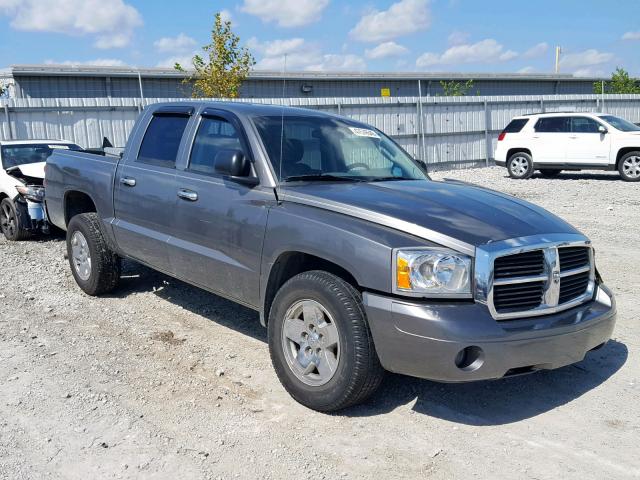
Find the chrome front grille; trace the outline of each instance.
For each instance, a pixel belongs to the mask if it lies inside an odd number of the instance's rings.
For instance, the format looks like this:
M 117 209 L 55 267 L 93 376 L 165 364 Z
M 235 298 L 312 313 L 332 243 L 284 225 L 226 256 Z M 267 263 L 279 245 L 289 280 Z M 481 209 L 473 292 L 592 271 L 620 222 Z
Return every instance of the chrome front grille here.
M 517 240 L 500 242 L 508 248 L 500 248 L 500 244 L 488 245 L 489 251 L 479 251 L 476 260 L 476 299 L 485 300 L 494 318 L 502 320 L 553 313 L 573 307 L 589 300 L 593 295 L 595 286 L 592 248 L 587 239 L 576 241 L 534 242 L 530 245 L 518 245 L 508 249 L 509 244 Z

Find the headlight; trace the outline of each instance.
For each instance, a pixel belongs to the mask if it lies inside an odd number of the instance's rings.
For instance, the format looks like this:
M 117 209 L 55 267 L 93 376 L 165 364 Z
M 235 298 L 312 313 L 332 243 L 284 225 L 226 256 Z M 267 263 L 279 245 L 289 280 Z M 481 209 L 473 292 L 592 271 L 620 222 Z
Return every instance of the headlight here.
M 35 202 L 43 202 L 45 190 L 44 187 L 38 186 L 30 186 L 20 185 L 16 187 L 17 191 L 26 199 Z
M 471 257 L 455 252 L 443 249 L 407 249 L 405 250 L 397 250 L 394 257 L 395 265 L 395 289 L 397 293 L 419 294 L 425 296 L 431 296 L 461 298 L 471 298 L 471 267 L 472 261 Z

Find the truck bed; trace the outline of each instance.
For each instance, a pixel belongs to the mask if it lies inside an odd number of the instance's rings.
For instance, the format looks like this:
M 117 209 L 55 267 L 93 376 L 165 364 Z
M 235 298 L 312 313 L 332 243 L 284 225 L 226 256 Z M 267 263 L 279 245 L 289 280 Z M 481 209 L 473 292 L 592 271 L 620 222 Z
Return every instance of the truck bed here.
M 59 228 L 66 229 L 66 224 L 69 219 L 65 217 L 64 204 L 65 191 L 85 192 L 100 204 L 97 211 L 104 212 L 109 216 L 113 216 L 113 193 L 114 177 L 120 157 L 108 155 L 101 155 L 83 152 L 66 150 L 56 150 L 47 161 L 45 202 L 50 222 Z

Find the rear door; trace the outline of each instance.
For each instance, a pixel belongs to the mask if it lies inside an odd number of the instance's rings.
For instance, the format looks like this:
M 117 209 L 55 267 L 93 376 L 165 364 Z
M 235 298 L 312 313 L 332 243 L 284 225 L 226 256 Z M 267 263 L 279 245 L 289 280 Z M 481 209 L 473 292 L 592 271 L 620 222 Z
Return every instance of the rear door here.
M 118 245 L 125 253 L 159 270 L 169 273 L 173 273 L 170 257 L 168 243 L 173 234 L 176 219 L 175 208 L 177 202 L 176 191 L 176 161 L 184 147 L 183 137 L 193 111 L 192 107 L 162 107 L 149 116 L 146 123 L 146 130 L 141 141 L 128 146 L 126 155 L 116 172 L 114 202 L 115 217 L 114 232 Z
M 571 132 L 570 117 L 564 116 L 551 116 L 549 117 L 540 117 L 534 126 L 534 132 L 532 138 L 532 155 L 534 164 L 550 164 L 555 165 L 564 163 L 566 158 L 566 148 Z
M 604 125 L 589 117 L 584 117 L 576 116 L 571 118 L 571 132 L 567 146 L 567 164 L 590 166 L 604 166 L 608 165 L 611 145 L 611 136 L 605 133 L 599 132 L 599 127 Z
M 253 158 L 241 121 L 230 113 L 216 109 L 205 109 L 197 121 L 192 148 L 186 153 L 184 164 L 179 166 L 173 195 L 178 198 L 175 210 L 176 234 L 170 241 L 176 256 L 172 259 L 177 276 L 208 289 L 252 306 L 259 306 L 259 292 L 260 262 L 269 206 L 276 203 L 274 189 L 230 179 L 215 173 L 214 160 L 220 150 L 241 150 L 247 157 Z

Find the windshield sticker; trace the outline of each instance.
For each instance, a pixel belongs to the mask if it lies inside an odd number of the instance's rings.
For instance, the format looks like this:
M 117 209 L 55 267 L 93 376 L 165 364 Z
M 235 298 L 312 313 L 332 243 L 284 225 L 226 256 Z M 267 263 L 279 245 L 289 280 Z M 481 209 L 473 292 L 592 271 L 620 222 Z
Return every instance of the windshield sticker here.
M 374 131 L 369 129 L 353 127 L 349 127 L 350 131 L 357 136 L 373 138 L 380 139 L 380 136 Z
M 67 149 L 68 151 L 69 147 L 66 145 L 62 145 L 54 144 L 53 145 L 49 145 L 47 146 L 51 149 Z

